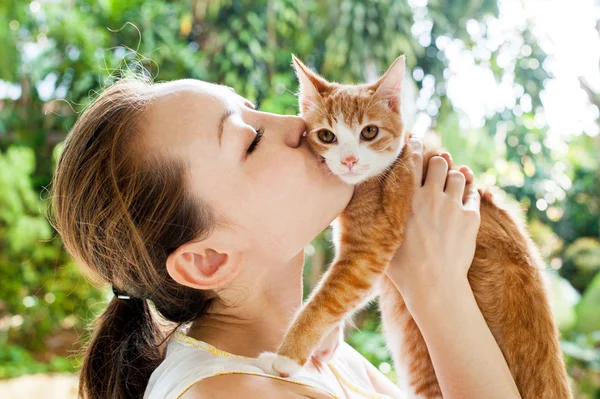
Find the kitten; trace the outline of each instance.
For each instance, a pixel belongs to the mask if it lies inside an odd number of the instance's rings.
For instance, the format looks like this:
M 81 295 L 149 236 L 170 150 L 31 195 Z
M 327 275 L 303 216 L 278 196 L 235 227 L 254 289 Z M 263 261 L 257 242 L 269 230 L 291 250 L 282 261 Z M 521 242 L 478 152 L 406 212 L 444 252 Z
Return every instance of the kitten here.
M 413 169 L 408 143 L 409 135 L 404 133 L 400 109 L 400 94 L 405 65 L 402 55 L 376 83 L 351 86 L 328 82 L 294 57 L 293 61 L 300 83 L 300 108 L 307 125 L 307 140 L 335 175 L 346 182 L 357 185 L 352 200 L 336 221 L 335 235 L 336 257 L 302 309 L 297 314 L 276 354 L 262 353 L 258 365 L 267 372 L 282 376 L 293 375 L 314 355 L 317 363 L 325 356 L 317 349 L 326 338 L 328 347 L 339 340 L 340 322 L 378 294 L 383 328 L 404 391 L 412 397 L 439 398 L 441 393 L 425 343 L 400 294 L 383 273 L 401 243 L 414 189 Z M 470 284 L 483 315 L 502 351 L 523 399 L 563 399 L 572 397 L 559 345 L 558 331 L 553 321 L 541 270 L 543 264 L 520 219 L 495 203 L 490 192 L 481 190 L 481 222 L 474 259 L 468 274 Z M 440 153 L 440 149 L 426 148 L 424 152 L 424 175 L 429 158 Z

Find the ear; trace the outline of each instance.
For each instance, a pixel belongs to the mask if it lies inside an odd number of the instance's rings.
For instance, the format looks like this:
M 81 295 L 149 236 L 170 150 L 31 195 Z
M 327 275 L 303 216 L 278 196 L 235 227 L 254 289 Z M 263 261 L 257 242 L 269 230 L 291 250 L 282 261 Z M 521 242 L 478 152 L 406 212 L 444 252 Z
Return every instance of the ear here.
M 330 85 L 326 80 L 306 66 L 294 55 L 292 55 L 293 65 L 299 81 L 300 89 L 299 101 L 302 112 L 306 112 L 309 108 L 320 101 L 321 101 L 321 95 Z
M 167 270 L 170 276 L 177 282 L 182 285 L 198 289 L 207 290 L 217 289 L 229 283 L 239 274 L 242 258 L 242 254 L 238 252 L 226 251 L 215 246 L 215 241 L 190 242 L 182 245 L 169 255 L 166 264 Z
M 382 77 L 378 81 L 373 84 L 376 88 L 376 95 L 388 101 L 388 105 L 391 110 L 400 114 L 400 98 L 401 90 L 405 69 L 405 58 L 403 54 L 402 56 L 398 57 Z

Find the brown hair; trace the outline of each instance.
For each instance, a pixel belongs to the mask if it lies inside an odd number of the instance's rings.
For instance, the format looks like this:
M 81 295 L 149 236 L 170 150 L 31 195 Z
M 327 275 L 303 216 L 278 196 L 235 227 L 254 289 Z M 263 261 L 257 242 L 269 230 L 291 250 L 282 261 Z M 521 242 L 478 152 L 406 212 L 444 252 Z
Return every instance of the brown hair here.
M 79 395 L 84 398 L 142 398 L 150 376 L 162 359 L 161 343 L 166 337 L 164 331 L 153 317 L 148 301 L 152 302 L 157 312 L 167 320 L 179 324 L 193 321 L 207 312 L 212 300 L 205 292 L 180 285 L 170 278 L 166 269 L 166 260 L 169 254 L 182 244 L 208 235 L 215 221 L 212 209 L 185 190 L 185 163 L 165 155 L 148 155 L 142 144 L 141 118 L 154 96 L 153 84 L 141 78 L 124 78 L 106 88 L 81 114 L 66 139 L 52 183 L 53 225 L 62 237 L 65 247 L 92 279 L 107 282 L 131 296 L 129 300 L 113 298 L 92 326 L 91 336 L 85 352 L 80 378 Z

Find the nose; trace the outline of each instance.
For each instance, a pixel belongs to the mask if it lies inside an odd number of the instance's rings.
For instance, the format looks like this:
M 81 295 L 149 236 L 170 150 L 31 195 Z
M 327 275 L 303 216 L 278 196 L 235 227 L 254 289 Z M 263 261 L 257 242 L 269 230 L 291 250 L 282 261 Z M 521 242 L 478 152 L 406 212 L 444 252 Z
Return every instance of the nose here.
M 264 126 L 268 138 L 273 139 L 277 138 L 282 143 L 288 147 L 297 149 L 300 145 L 302 136 L 306 129 L 306 125 L 302 117 L 290 115 L 282 115 L 265 112 L 249 112 L 244 120 L 249 124 L 257 126 Z
M 348 156 L 342 160 L 341 163 L 346 165 L 351 172 L 353 166 L 357 163 L 358 160 L 353 156 Z
M 302 136 L 306 129 L 305 121 L 301 117 L 289 115 L 285 116 L 279 116 L 278 114 L 276 122 L 278 131 L 282 132 L 283 138 L 284 143 L 291 148 L 295 148 L 299 147 Z

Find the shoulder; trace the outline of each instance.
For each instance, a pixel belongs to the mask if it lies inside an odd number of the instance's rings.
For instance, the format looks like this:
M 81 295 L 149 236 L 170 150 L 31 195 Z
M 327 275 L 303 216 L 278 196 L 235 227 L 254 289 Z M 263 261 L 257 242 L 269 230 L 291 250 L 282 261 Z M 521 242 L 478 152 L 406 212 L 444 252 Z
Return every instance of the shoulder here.
M 201 380 L 190 387 L 179 399 L 227 399 L 232 398 L 265 399 L 273 398 L 282 399 L 299 399 L 303 398 L 326 399 L 330 399 L 330 396 L 315 389 L 283 380 L 258 375 L 242 374 L 225 374 L 211 377 Z

